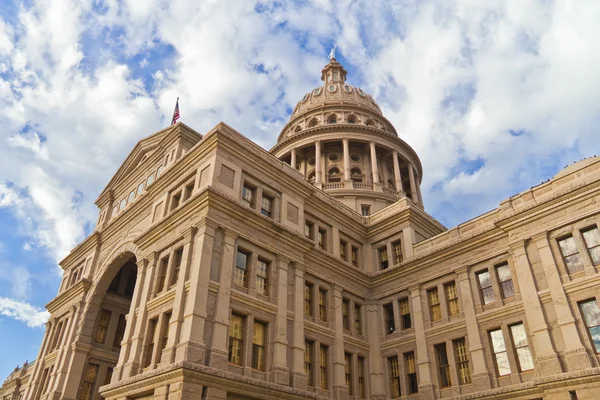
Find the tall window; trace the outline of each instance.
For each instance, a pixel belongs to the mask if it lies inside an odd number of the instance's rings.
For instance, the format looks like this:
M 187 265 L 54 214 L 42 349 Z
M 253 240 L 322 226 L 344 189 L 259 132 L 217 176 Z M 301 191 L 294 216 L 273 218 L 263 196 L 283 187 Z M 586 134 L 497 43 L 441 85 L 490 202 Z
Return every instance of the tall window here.
M 261 214 L 268 217 L 272 217 L 272 211 L 273 199 L 270 198 L 264 195 L 263 194 L 261 201 Z
M 266 261 L 259 259 L 257 267 L 256 284 L 256 289 L 257 293 L 268 297 L 269 292 L 268 287 L 269 280 L 268 279 L 269 265 Z
M 600 354 L 600 309 L 596 300 L 593 299 L 578 303 L 591 339 L 595 347 L 596 352 Z
M 306 237 L 312 239 L 314 239 L 313 229 L 314 225 L 313 223 L 307 220 L 305 222 L 304 232 Z
M 448 308 L 448 312 L 449 316 L 457 316 L 460 312 L 459 300 L 458 297 L 456 284 L 454 281 L 445 285 L 445 291 L 447 304 Z
M 401 241 L 397 241 L 392 243 L 392 247 L 394 254 L 394 263 L 397 264 L 402 262 L 403 260 L 402 246 Z
M 401 329 L 405 330 L 406 329 L 410 329 L 412 326 L 412 324 L 410 312 L 409 302 L 408 298 L 404 298 L 404 299 L 399 300 L 399 304 L 401 321 Z
M 319 319 L 323 321 L 327 321 L 326 302 L 326 298 L 327 292 L 324 290 L 320 289 L 319 292 Z
M 304 363 L 304 367 L 307 378 L 307 386 L 314 386 L 313 373 L 313 367 L 312 369 L 313 361 L 313 343 L 309 342 L 305 342 Z
M 392 397 L 399 397 L 401 394 L 400 378 L 399 371 L 399 364 L 397 356 L 393 356 L 388 358 L 391 393 Z
M 581 231 L 583 237 L 591 259 L 594 266 L 598 266 L 600 263 L 600 232 L 597 226 L 594 226 Z
M 52 350 L 56 349 L 59 345 L 62 333 L 62 331 L 63 325 L 65 321 L 61 321 L 58 325 L 53 339 Z
M 339 243 L 340 249 L 340 258 L 345 261 L 346 261 L 346 248 L 347 242 L 340 240 L 340 245 Z
M 521 323 L 510 326 L 510 330 L 517 355 L 517 357 L 519 364 L 520 370 L 523 371 L 534 370 L 534 365 L 533 358 L 529 347 L 528 340 L 525 328 L 523 323 Z
M 318 247 L 323 250 L 326 250 L 326 230 L 322 229 L 319 229 L 318 232 Z
M 458 370 L 459 380 L 460 384 L 467 384 L 471 383 L 471 376 L 469 366 L 468 356 L 465 338 L 460 338 L 453 342 L 455 354 Z
M 442 315 L 441 314 L 441 308 L 438 290 L 439 289 L 435 288 L 427 291 L 428 299 L 430 308 L 431 318 L 432 321 L 436 321 L 441 320 Z
M 388 258 L 387 248 L 388 247 L 384 246 L 378 249 L 378 251 L 379 261 L 381 269 L 387 269 L 389 265 Z
M 356 333 L 360 335 L 362 334 L 361 310 L 361 305 L 359 305 L 355 304 L 354 309 L 354 328 Z
M 96 364 L 90 363 L 88 365 L 81 385 L 79 399 L 82 400 L 91 400 L 94 395 L 94 390 L 97 378 L 99 367 L 100 366 Z
M 558 239 L 558 243 L 565 263 L 567 269 L 570 274 L 582 271 L 584 267 L 579 254 L 575 240 L 572 235 Z
M 118 320 L 117 327 L 115 335 L 113 342 L 113 347 L 119 348 L 121 347 L 121 343 L 123 339 L 126 325 L 126 317 L 124 314 L 120 314 Z
M 349 300 L 343 299 L 342 304 L 343 327 L 343 328 L 347 330 L 351 329 L 350 328 L 349 313 Z
M 113 368 L 112 367 L 108 367 L 107 370 L 104 381 L 104 385 L 109 385 L 112 379 L 113 372 Z
M 166 348 L 168 341 L 169 329 L 170 321 L 172 314 L 173 313 L 169 312 L 164 314 L 162 330 L 161 334 L 159 352 L 159 358 L 162 362 L 162 353 L 165 348 Z
M 357 247 L 351 246 L 351 262 L 353 266 L 358 267 L 358 249 Z
M 102 309 L 99 317 L 95 335 L 93 340 L 97 343 L 104 344 L 106 340 L 107 333 L 108 327 L 112 313 L 110 310 Z
M 167 275 L 169 259 L 169 255 L 165 257 L 160 260 L 160 264 L 158 278 L 157 290 L 156 293 L 160 293 L 165 287 L 165 283 Z
M 449 362 L 447 355 L 446 346 L 445 342 L 434 346 L 438 363 L 440 382 L 440 387 L 448 387 L 452 385 L 451 380 Z
M 407 379 L 407 388 L 409 394 L 413 394 L 418 392 L 418 383 L 417 378 L 415 357 L 414 352 L 409 352 L 404 354 L 405 364 Z
M 358 387 L 359 397 L 364 399 L 366 391 L 365 384 L 365 369 L 364 371 L 365 360 L 364 358 L 359 356 L 357 359 L 358 363 Z
M 306 283 L 305 282 L 304 293 L 304 314 L 307 316 L 313 316 L 312 304 L 313 300 L 313 285 Z
M 513 283 L 510 269 L 508 264 L 506 263 L 496 267 L 496 269 L 500 283 L 503 298 L 509 298 L 514 296 L 515 292 Z
M 491 279 L 489 271 L 485 270 L 476 274 L 478 279 L 484 305 L 490 303 L 494 301 L 494 296 Z
M 497 369 L 499 376 L 509 375 L 511 372 L 507 351 L 502 331 L 501 329 L 496 329 L 498 330 L 490 331 L 490 336 L 494 353 Z
M 347 353 L 345 353 L 345 379 L 348 390 L 350 396 L 353 396 L 353 390 L 352 363 L 352 355 Z
M 243 204 L 249 207 L 254 208 L 254 197 L 255 199 L 254 193 L 254 189 L 249 186 L 245 185 L 244 185 L 242 189 L 242 204 Z
M 266 329 L 266 325 L 260 322 L 254 321 L 253 334 L 252 357 L 252 368 L 264 371 L 265 367 L 265 351 Z
M 173 273 L 171 279 L 170 286 L 174 285 L 178 281 L 182 264 L 183 256 L 183 246 L 175 251 L 175 255 Z
M 320 385 L 321 389 L 328 389 L 328 352 L 328 347 L 321 344 L 320 349 Z
M 152 358 L 154 350 L 155 343 L 155 339 L 156 327 L 158 322 L 158 318 L 154 318 L 149 321 L 148 331 L 148 335 L 147 337 L 148 343 L 146 347 L 146 351 L 144 363 L 144 368 L 149 366 L 152 362 Z
M 369 216 L 371 213 L 371 209 L 370 205 L 361 205 L 361 212 L 362 216 Z M 362 180 L 358 181 L 359 182 L 363 181 Z
M 229 337 L 229 362 L 238 365 L 242 365 L 243 339 L 243 317 L 232 313 L 230 318 Z
M 393 306 L 392 302 L 387 304 L 383 305 L 384 316 L 386 325 L 386 333 L 389 334 L 393 333 L 395 330 L 395 326 L 394 315 Z
M 234 276 L 234 283 L 238 286 L 247 287 L 247 274 L 248 260 L 249 254 L 239 250 L 238 249 L 236 257 L 236 266 Z

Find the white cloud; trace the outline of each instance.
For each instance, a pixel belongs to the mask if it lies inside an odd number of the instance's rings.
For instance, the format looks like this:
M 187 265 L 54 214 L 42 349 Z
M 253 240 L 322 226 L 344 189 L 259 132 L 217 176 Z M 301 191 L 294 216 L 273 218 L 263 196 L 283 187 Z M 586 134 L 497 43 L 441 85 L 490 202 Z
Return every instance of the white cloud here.
M 27 326 L 32 328 L 41 327 L 46 323 L 49 318 L 50 314 L 46 311 L 25 302 L 16 301 L 5 297 L 0 297 L 0 314 L 18 321 L 25 322 Z

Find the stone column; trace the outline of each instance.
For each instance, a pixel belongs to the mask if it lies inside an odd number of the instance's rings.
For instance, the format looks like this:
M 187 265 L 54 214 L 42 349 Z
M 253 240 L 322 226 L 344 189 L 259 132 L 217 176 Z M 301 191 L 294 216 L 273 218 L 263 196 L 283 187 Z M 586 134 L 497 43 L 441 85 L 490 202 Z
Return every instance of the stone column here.
M 297 160 L 296 157 L 296 150 L 297 149 L 293 148 L 291 150 L 291 166 L 295 171 L 296 169 Z
M 402 234 L 403 234 L 402 238 L 403 254 L 404 258 L 406 259 L 410 258 L 414 256 L 414 252 L 413 245 L 415 241 L 415 234 L 413 228 L 409 227 L 403 229 Z
M 376 146 L 374 142 L 370 142 L 370 150 L 371 168 L 372 174 L 373 184 L 378 184 L 380 183 L 378 169 L 376 151 Z
M 315 141 L 315 183 L 317 187 L 322 188 L 322 176 L 321 153 L 321 142 L 322 141 L 319 140 Z
M 37 361 L 31 374 L 30 383 L 26 389 L 24 395 L 24 399 L 30 399 L 35 398 L 35 393 L 38 388 L 41 378 L 40 374 L 43 370 L 44 359 L 47 353 L 49 346 L 51 346 L 51 339 L 52 333 L 54 329 L 54 319 L 50 319 L 46 324 L 46 332 L 43 339 L 37 359 Z
M 380 399 L 382 400 L 387 398 L 384 382 L 384 378 L 382 366 L 382 360 L 380 350 L 380 342 L 382 334 L 379 328 L 381 325 L 380 312 L 381 306 L 374 302 L 369 302 L 365 305 L 366 315 L 366 335 L 370 344 L 369 353 L 369 369 L 370 385 L 368 386 L 370 390 L 370 399 Z
M 418 193 L 417 186 L 415 178 L 413 166 L 409 164 L 408 168 L 409 174 L 410 187 L 411 195 L 411 199 L 414 203 L 418 204 L 420 203 Z
M 233 267 L 235 255 L 235 243 L 236 237 L 230 230 L 225 230 L 223 237 L 223 246 L 221 258 L 219 279 L 220 278 L 213 320 L 213 328 L 211 348 L 209 350 L 208 366 L 219 369 L 227 370 L 228 362 L 228 330 L 230 319 L 230 302 L 232 279 Z
M 531 335 L 533 336 L 536 359 L 536 363 L 541 370 L 539 371 L 541 376 L 545 376 L 557 374 L 564 372 L 561 365 L 553 345 L 550 335 L 547 322 L 544 317 L 544 313 L 539 311 L 543 309 L 540 301 L 529 261 L 526 253 L 525 244 L 521 242 L 511 244 L 511 251 L 517 277 L 527 320 L 527 326 Z
M 210 268 L 214 244 L 215 226 L 208 224 L 206 220 L 199 226 L 194 239 L 193 249 L 191 256 L 189 281 L 190 285 L 188 295 L 183 314 L 183 320 L 180 337 L 180 343 L 177 347 L 176 361 L 187 361 L 204 365 L 205 357 L 205 350 L 204 335 L 206 318 L 210 276 Z
M 307 378 L 304 369 L 304 353 L 305 349 L 304 326 L 304 277 L 305 267 L 295 262 L 294 271 L 294 300 L 293 307 L 294 311 L 293 330 L 292 364 L 291 379 L 291 384 L 295 389 L 306 390 Z
M 344 176 L 345 188 L 347 189 L 352 188 L 351 176 L 350 171 L 350 166 L 349 143 L 349 138 L 344 137 L 343 140 L 343 160 Z
M 431 379 L 431 367 L 428 355 L 428 351 L 424 325 L 424 318 L 420 294 L 422 293 L 418 284 L 409 288 L 414 317 L 414 321 L 416 348 L 417 363 L 419 374 L 419 399 L 434 399 L 434 386 Z
M 54 396 L 58 398 L 62 392 L 62 386 L 68 373 L 68 369 L 71 353 L 71 348 L 68 344 L 73 343 L 80 312 L 83 307 L 83 304 L 79 304 L 74 304 L 71 308 L 71 312 L 68 318 L 68 325 L 65 321 L 66 326 L 64 327 L 62 340 L 61 341 L 60 348 L 55 367 L 55 382 L 53 382 L 49 385 L 50 391 L 55 390 Z
M 465 323 L 467 330 L 470 360 L 473 366 L 472 373 L 472 383 L 476 391 L 486 390 L 491 388 L 490 378 L 485 361 L 485 355 L 481 340 L 479 328 L 477 321 L 475 307 L 472 294 L 467 267 L 462 267 L 456 270 L 458 288 L 460 293 L 461 304 L 465 319 Z
M 553 305 L 557 318 L 557 323 L 561 330 L 565 345 L 564 352 L 568 371 L 572 371 L 592 367 L 590 358 L 582 342 L 569 306 L 569 302 L 565 293 L 553 255 L 550 249 L 546 231 L 544 233 L 532 238 L 537 246 L 546 277 Z
M 277 262 L 277 279 L 276 296 L 277 312 L 275 320 L 274 346 L 273 351 L 273 361 L 271 371 L 271 381 L 281 385 L 289 385 L 290 379 L 290 372 L 287 361 L 287 349 L 288 343 L 287 339 L 288 285 L 288 270 L 289 260 L 279 255 Z
M 394 174 L 396 190 L 399 194 L 405 192 L 403 191 L 401 175 L 399 164 L 398 152 L 397 151 L 393 151 L 393 162 Z
M 191 255 L 193 251 L 193 240 L 196 229 L 191 227 L 183 233 L 184 239 L 184 243 L 180 269 L 177 282 L 175 283 L 176 287 L 175 299 L 174 299 L 171 319 L 169 325 L 168 341 L 161 359 L 161 365 L 166 365 L 172 363 L 175 359 L 177 340 L 180 336 L 183 319 L 185 298 L 186 296 L 185 283 L 190 263 Z M 175 259 L 175 253 L 173 253 L 171 258 Z
M 333 376 L 333 383 L 334 397 L 337 399 L 347 399 L 349 395 L 348 387 L 346 386 L 345 377 L 345 364 L 344 341 L 344 334 L 342 310 L 342 287 L 334 282 L 333 287 L 333 326 L 335 334 L 335 338 L 333 348 L 333 363 L 334 367 Z

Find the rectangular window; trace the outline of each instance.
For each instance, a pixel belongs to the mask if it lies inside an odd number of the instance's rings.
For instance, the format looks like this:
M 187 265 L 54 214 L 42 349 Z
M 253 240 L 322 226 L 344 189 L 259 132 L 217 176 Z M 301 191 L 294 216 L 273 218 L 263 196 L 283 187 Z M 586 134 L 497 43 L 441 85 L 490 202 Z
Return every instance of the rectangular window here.
M 441 314 L 441 308 L 438 290 L 439 289 L 435 288 L 427 291 L 428 299 L 430 308 L 431 320 L 436 321 L 441 320 L 442 315 Z
M 306 237 L 314 240 L 314 236 L 313 231 L 314 224 L 311 222 L 307 220 L 305 222 L 304 232 Z
M 260 322 L 254 321 L 253 334 L 252 357 L 252 368 L 262 371 L 266 370 L 265 369 L 265 359 L 266 325 Z
M 515 296 L 515 291 L 509 266 L 507 263 L 495 267 L 496 269 L 502 292 L 503 299 L 509 298 Z
M 515 348 L 520 369 L 521 372 L 525 371 L 534 370 L 534 365 L 533 358 L 529 347 L 528 340 L 525 328 L 523 323 L 519 323 L 511 326 L 510 327 L 513 343 Z
M 153 173 L 149 175 L 146 181 L 146 187 L 150 186 L 154 181 L 155 180 L 155 176 L 154 171 Z
M 248 260 L 249 254 L 242 251 L 238 250 L 236 257 L 236 266 L 234 276 L 234 281 L 235 285 L 243 287 L 247 287 L 247 274 Z
M 305 372 L 307 377 L 307 386 L 314 386 L 313 373 L 313 367 L 312 369 L 313 361 L 313 343 L 309 342 L 305 342 L 304 365 Z
M 482 296 L 483 304 L 488 304 L 494 301 L 494 296 L 491 279 L 489 271 L 486 270 L 481 272 L 477 273 L 477 276 Z
M 115 335 L 113 342 L 113 347 L 117 348 L 121 348 L 121 343 L 123 339 L 126 326 L 126 317 L 124 314 L 120 314 L 118 320 L 117 327 Z
M 261 214 L 267 217 L 272 217 L 272 209 L 273 199 L 263 195 L 261 201 Z
M 354 328 L 356 333 L 360 335 L 362 335 L 362 331 L 361 310 L 361 306 L 356 304 L 355 303 L 354 310 Z
M 468 358 L 468 353 L 465 338 L 461 338 L 453 341 L 454 348 L 460 384 L 467 384 L 471 383 L 471 377 Z
M 170 211 L 172 211 L 176 209 L 180 204 L 181 200 L 181 192 L 178 192 L 172 196 L 171 203 Z
M 307 316 L 313 316 L 313 309 L 312 302 L 313 294 L 312 296 L 313 289 L 313 285 L 306 283 L 305 282 L 304 293 L 304 314 Z
M 584 268 L 575 240 L 572 235 L 570 235 L 557 240 L 567 269 L 570 274 L 572 274 L 583 270 Z
M 112 379 L 113 372 L 113 368 L 112 367 L 108 367 L 107 370 L 104 381 L 104 385 L 109 385 Z
M 159 352 L 159 360 L 162 361 L 162 353 L 165 348 L 166 348 L 168 341 L 169 329 L 170 321 L 172 314 L 173 313 L 169 312 L 164 314 L 162 330 L 161 334 Z
M 141 195 L 143 192 L 145 186 L 145 182 L 142 182 L 138 185 L 137 190 L 137 196 Z
M 178 279 L 179 279 L 183 258 L 183 246 L 175 251 L 174 267 L 171 279 L 170 286 L 172 286 L 177 283 Z
M 340 249 L 340 258 L 344 261 L 346 261 L 346 250 L 347 242 L 340 240 L 340 245 L 339 243 Z
M 587 328 L 590 337 L 594 345 L 596 352 L 600 354 L 600 309 L 596 300 L 592 299 L 579 303 L 579 307 Z
M 394 313 L 393 306 L 392 302 L 387 304 L 383 305 L 385 324 L 386 322 L 386 333 L 389 334 L 395 332 L 395 328 Z
M 600 265 L 600 232 L 597 226 L 594 226 L 581 231 L 583 237 L 591 259 L 594 266 Z
M 403 330 L 412 328 L 412 324 L 410 311 L 409 302 L 408 298 L 404 298 L 399 300 L 399 304 L 401 321 L 401 329 Z
M 371 209 L 369 205 L 361 205 L 361 212 L 362 216 L 368 216 L 372 213 L 370 211 Z
M 499 376 L 503 376 L 511 374 L 511 370 L 510 366 L 506 347 L 502 331 L 501 329 L 497 329 L 489 332 L 496 363 L 497 369 Z
M 349 300 L 343 299 L 342 304 L 343 327 L 344 329 L 349 330 L 350 330 L 349 311 L 350 304 Z
M 79 398 L 81 400 L 91 400 L 94 396 L 95 391 L 94 390 L 97 378 L 99 367 L 97 364 L 89 363 L 82 381 Z
M 229 337 L 229 362 L 238 365 L 242 365 L 243 339 L 243 317 L 232 313 L 230 318 Z
M 244 185 L 242 191 L 242 204 L 243 204 L 249 207 L 254 208 L 254 189 L 248 186 Z
M 132 191 L 131 191 L 128 197 L 128 204 L 130 204 L 135 198 L 136 191 L 134 190 Z
M 378 249 L 378 253 L 380 268 L 383 269 L 387 269 L 389 265 L 388 260 L 388 258 L 387 247 L 385 246 Z
M 390 383 L 391 395 L 393 398 L 400 397 L 401 393 L 398 356 L 393 356 L 388 358 L 389 369 Z
M 102 309 L 99 317 L 94 339 L 95 343 L 105 344 L 109 324 L 112 313 L 110 310 Z
M 45 368 L 43 372 L 40 385 L 42 394 L 46 392 L 47 388 L 48 378 L 49 372 L 49 368 Z
M 269 281 L 268 277 L 269 271 L 269 262 L 259 259 L 257 267 L 256 284 L 256 289 L 257 293 L 265 296 L 269 296 Z
M 403 260 L 402 244 L 401 241 L 396 241 L 392 243 L 392 247 L 394 254 L 394 263 L 397 264 L 401 263 Z
M 365 370 L 364 366 L 365 364 L 365 360 L 364 358 L 359 356 L 357 359 L 358 363 L 358 387 L 359 397 L 361 398 L 365 398 L 366 391 L 365 382 Z
M 448 312 L 449 316 L 457 316 L 460 312 L 460 308 L 456 284 L 453 280 L 453 282 L 447 283 L 445 286 L 446 302 L 447 300 Z
M 411 394 L 418 393 L 418 383 L 417 378 L 415 357 L 414 352 L 409 352 L 404 354 L 405 366 L 407 377 L 407 385 L 408 393 Z
M 158 318 L 154 318 L 149 321 L 148 334 L 147 338 L 148 342 L 146 349 L 144 364 L 144 368 L 150 366 L 154 349 L 156 328 L 158 322 Z
M 353 266 L 358 267 L 358 249 L 357 247 L 351 246 L 351 262 Z
M 59 345 L 62 333 L 62 329 L 63 327 L 64 321 L 61 321 L 58 325 L 53 339 L 52 350 L 56 349 Z
M 328 347 L 321 345 L 320 348 L 320 385 L 321 389 L 328 390 Z
M 326 230 L 322 229 L 319 229 L 318 232 L 318 247 L 323 250 L 326 250 Z
M 434 347 L 438 364 L 440 383 L 440 387 L 448 387 L 452 385 L 450 373 L 449 362 L 447 355 L 445 342 L 440 344 L 434 346 Z
M 319 319 L 323 321 L 327 321 L 326 299 L 327 294 L 328 293 L 324 290 L 320 289 L 319 292 Z
M 169 256 L 167 256 L 162 259 L 161 258 L 160 264 L 158 278 L 157 290 L 156 293 L 160 293 L 165 287 L 165 283 L 167 275 L 169 259 Z
M 192 195 L 194 188 L 194 182 L 191 183 L 185 186 L 183 196 L 183 200 L 184 202 L 190 199 Z
M 353 387 L 352 366 L 352 355 L 347 353 L 345 353 L 345 379 L 348 390 L 350 396 L 353 396 Z

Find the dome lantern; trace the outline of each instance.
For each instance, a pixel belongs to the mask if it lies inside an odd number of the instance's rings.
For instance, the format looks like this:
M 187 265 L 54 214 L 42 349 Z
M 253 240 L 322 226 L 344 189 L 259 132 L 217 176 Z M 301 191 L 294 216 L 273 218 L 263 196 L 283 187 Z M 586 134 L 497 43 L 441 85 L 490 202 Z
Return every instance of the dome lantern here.
M 331 58 L 329 63 L 324 67 L 321 73 L 321 80 L 326 83 L 339 83 L 344 84 L 346 79 L 347 72 L 344 68 L 335 58 Z

